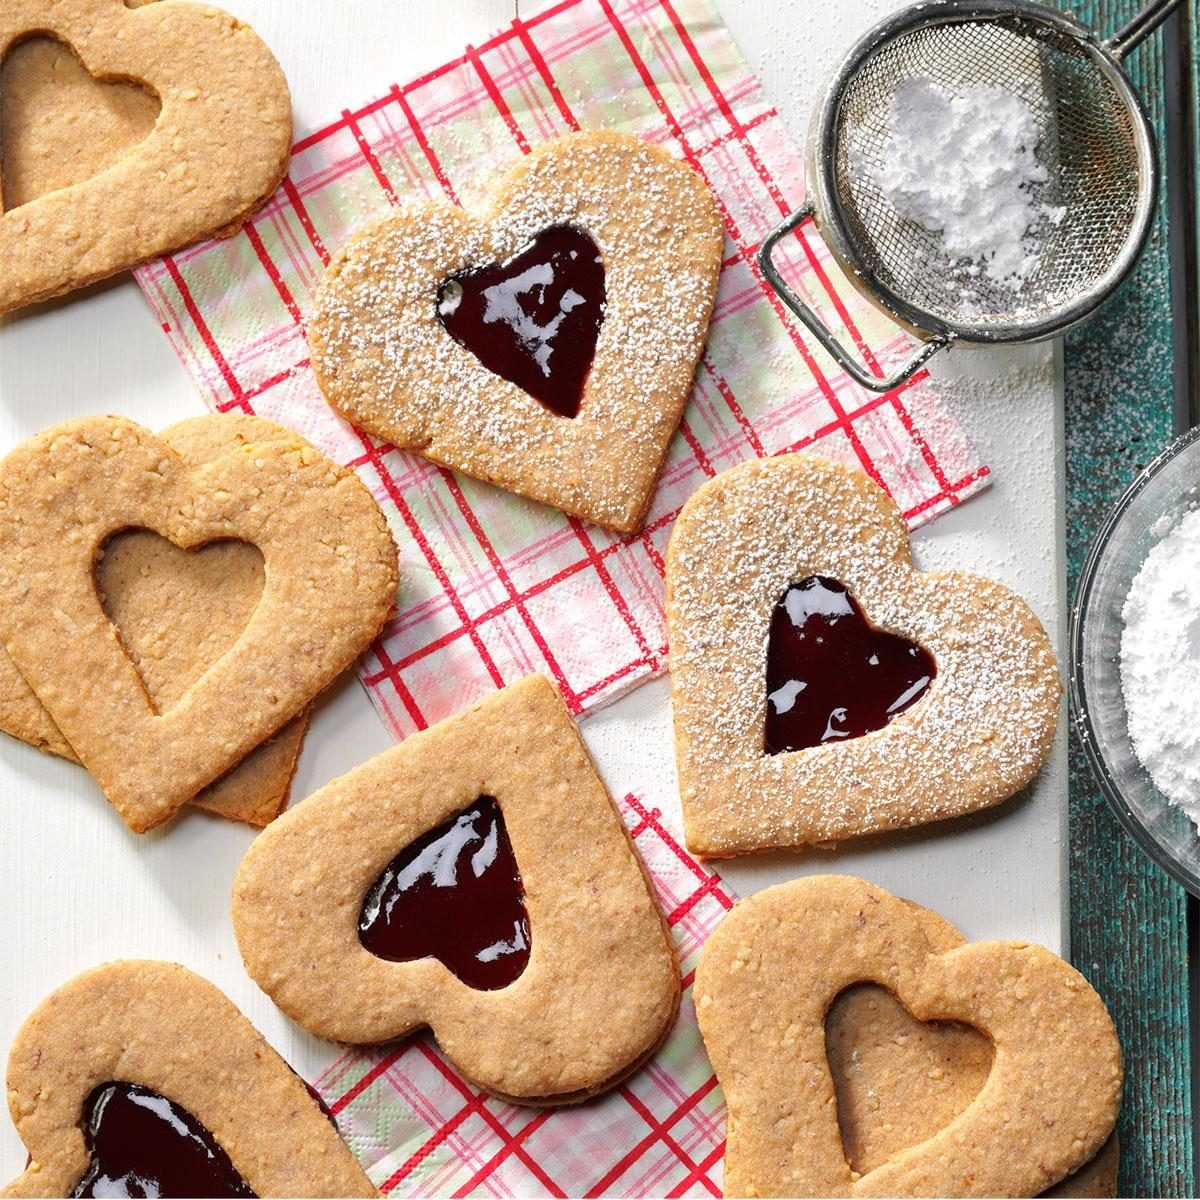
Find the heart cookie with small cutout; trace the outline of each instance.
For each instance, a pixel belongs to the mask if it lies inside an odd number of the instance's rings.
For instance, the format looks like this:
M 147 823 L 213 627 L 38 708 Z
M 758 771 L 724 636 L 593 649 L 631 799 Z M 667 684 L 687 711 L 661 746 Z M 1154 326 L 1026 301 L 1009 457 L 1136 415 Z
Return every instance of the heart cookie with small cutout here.
M 2 1197 L 108 1196 L 305 1197 L 374 1197 L 378 1194 L 316 1097 L 219 989 L 181 966 L 163 962 L 127 960 L 109 963 L 81 974 L 54 991 L 21 1025 L 9 1055 L 7 1082 L 9 1108 L 31 1160 L 23 1173 L 0 1190 Z
M 709 480 L 685 505 L 670 538 L 666 561 L 667 609 L 677 761 L 687 846 L 709 858 L 828 842 L 949 818 L 997 804 L 1029 783 L 1048 754 L 1056 728 L 1061 692 L 1056 658 L 1046 633 L 1029 606 L 1007 588 L 975 574 L 915 570 L 901 513 L 883 490 L 859 471 L 801 453 L 743 463 Z
M 273 822 L 250 846 L 235 879 L 231 912 L 246 971 L 288 1016 L 315 1035 L 352 1045 L 390 1042 L 426 1025 L 457 1069 L 486 1090 L 514 1103 L 544 1106 L 576 1103 L 618 1084 L 658 1049 L 677 1016 L 681 986 L 674 946 L 640 860 L 562 698 L 549 680 L 536 674 L 503 689 L 474 707 L 413 736 L 328 785 Z
M 918 1022 L 886 988 L 876 983 L 857 983 L 842 991 L 830 1006 L 825 1021 L 826 1052 L 836 1094 L 838 1123 L 847 1164 L 860 1177 L 947 1127 L 981 1093 L 990 1073 L 995 1053 L 991 1041 L 983 1032 L 957 1021 Z M 1089 1162 L 1040 1194 L 1051 1197 L 1116 1197 L 1119 1150 L 1115 1132 Z M 942 954 L 965 944 L 965 939 L 949 922 L 931 910 L 906 902 L 929 942 L 931 953 Z
M 589 132 L 562 136 L 537 147 L 495 182 L 489 201 L 477 211 L 444 204 L 404 206 L 361 231 L 336 255 L 317 294 L 308 327 L 312 364 L 324 397 L 346 418 L 373 434 L 446 466 L 624 533 L 640 530 L 671 437 L 678 425 L 707 332 L 722 258 L 723 228 L 717 203 L 696 172 L 664 151 L 625 134 Z
M 0 632 L 9 657 L 67 743 L 132 829 L 140 833 L 171 818 L 177 809 L 294 718 L 369 645 L 393 608 L 397 581 L 396 549 L 383 515 L 363 484 L 296 435 L 274 425 L 264 440 L 241 440 L 236 450 L 192 462 L 170 444 L 122 417 L 96 417 L 64 422 L 27 441 L 0 462 Z M 160 712 L 97 592 L 95 564 L 112 535 L 129 529 L 148 530 L 186 550 L 231 538 L 257 547 L 263 558 L 263 589 L 244 629 L 216 660 Z M 244 418 L 217 415 L 186 423 L 186 431 L 211 445 L 244 428 Z
M 76 289 L 203 238 L 234 233 L 274 191 L 287 170 L 292 136 L 291 103 L 286 78 L 267 47 L 250 28 L 219 9 L 186 0 L 169 0 L 137 6 L 121 0 L 7 0 L 0 14 L 0 61 L 13 52 L 23 60 L 11 74 L 13 85 L 29 89 L 5 116 L 4 129 L 13 144 L 4 151 L 13 180 L 3 180 L 3 211 L 0 217 L 0 313 Z M 144 96 L 114 105 L 97 104 L 84 74 L 101 85 L 120 81 L 141 87 Z M 41 86 L 44 67 L 71 58 L 63 90 Z M 19 43 L 36 38 L 39 49 L 26 55 Z
M 145 529 L 121 531 L 106 543 L 95 571 L 97 592 L 157 712 L 170 708 L 236 640 L 261 597 L 265 577 L 261 552 L 243 542 L 222 540 L 188 553 Z M 220 816 L 262 827 L 285 807 L 309 720 L 305 711 L 189 802 Z M 294 441 L 295 435 L 272 422 L 232 413 L 216 421 L 206 417 L 183 421 L 159 433 L 160 439 L 195 467 L 252 442 Z M 78 762 L 77 755 L 4 650 L 0 646 L 0 730 L 46 752 Z
M 1120 1106 L 1122 1083 L 1121 1051 L 1111 1019 L 1098 995 L 1072 967 L 1041 947 L 1019 942 L 966 943 L 945 948 L 931 940 L 922 910 L 856 878 L 817 875 L 770 888 L 739 903 L 705 944 L 696 974 L 695 999 L 700 1030 L 728 1105 L 725 1194 L 733 1196 L 1036 1196 L 1087 1164 L 1108 1140 Z M 868 980 L 886 988 L 917 1022 L 962 1022 L 990 1040 L 992 1057 L 976 1094 L 929 1137 L 854 1170 L 847 1161 L 827 1043 L 827 1014 L 842 994 Z

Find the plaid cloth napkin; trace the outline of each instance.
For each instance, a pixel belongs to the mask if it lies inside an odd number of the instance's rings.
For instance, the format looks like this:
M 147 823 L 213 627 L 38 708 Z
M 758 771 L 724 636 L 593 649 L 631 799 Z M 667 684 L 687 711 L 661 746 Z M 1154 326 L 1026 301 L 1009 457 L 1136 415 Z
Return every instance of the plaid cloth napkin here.
M 290 175 L 268 206 L 234 238 L 197 247 L 144 267 L 137 277 L 174 346 L 211 408 L 258 413 L 301 431 L 333 458 L 357 469 L 388 515 L 402 552 L 402 608 L 361 664 L 362 678 L 393 734 L 404 737 L 535 669 L 554 677 L 575 713 L 610 700 L 664 667 L 663 551 L 677 509 L 707 477 L 749 456 L 806 448 L 861 466 L 887 487 L 915 526 L 983 487 L 988 469 L 922 381 L 882 398 L 858 388 L 801 334 L 753 266 L 758 242 L 804 195 L 801 156 L 708 0 L 566 0 L 518 20 L 452 61 L 351 111 L 297 143 Z M 308 362 L 303 318 L 330 254 L 354 227 L 400 201 L 472 200 L 493 168 L 555 133 L 598 127 L 621 129 L 667 147 L 701 172 L 721 200 L 727 233 L 727 252 L 709 342 L 681 428 L 672 446 L 644 533 L 624 538 L 441 469 L 377 441 L 335 417 L 319 395 Z M 845 282 L 816 234 L 809 230 L 790 240 L 779 257 L 791 281 L 870 362 L 884 362 L 910 344 Z

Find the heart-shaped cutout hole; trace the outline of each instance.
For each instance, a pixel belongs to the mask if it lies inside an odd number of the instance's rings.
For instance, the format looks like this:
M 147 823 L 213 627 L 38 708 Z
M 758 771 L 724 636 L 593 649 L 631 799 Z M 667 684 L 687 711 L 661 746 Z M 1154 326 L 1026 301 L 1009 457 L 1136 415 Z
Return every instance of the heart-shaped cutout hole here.
M 187 1110 L 147 1087 L 123 1082 L 106 1082 L 92 1091 L 84 1105 L 82 1125 L 91 1165 L 70 1195 L 76 1197 L 115 1196 L 160 1196 L 255 1197 L 255 1193 L 249 1188 L 213 1135 Z
M 474 267 L 451 276 L 438 287 L 437 318 L 452 338 L 475 355 L 488 370 L 517 385 L 554 413 L 571 419 L 579 413 L 606 306 L 605 271 L 600 251 L 587 233 L 566 224 L 544 229 L 507 262 Z
M 95 569 L 97 593 L 142 681 L 155 712 L 168 712 L 220 657 L 234 646 L 257 606 L 265 581 L 264 559 L 258 548 L 239 540 L 220 540 L 186 551 L 149 529 L 127 529 L 108 539 Z
M 38 35 L 16 43 L 0 63 L 0 151 L 1 211 L 11 211 L 42 196 L 96 176 L 141 143 L 153 131 L 161 109 L 161 99 L 143 84 L 128 80 L 96 79 L 69 46 L 51 36 Z
M 859 737 L 881 728 L 922 699 L 936 675 L 936 662 L 924 648 L 906 639 L 873 626 L 847 588 L 835 579 L 812 575 L 788 587 L 772 612 L 767 652 L 767 709 L 764 737 L 765 752 L 772 755 Z
M 826 1051 L 836 1091 L 838 1119 L 846 1160 L 857 1173 L 866 1174 L 897 1154 L 932 1137 L 961 1113 L 982 1090 L 992 1066 L 993 1044 L 986 1035 L 968 1025 L 950 1021 L 926 1022 L 917 1021 L 891 992 L 876 984 L 864 983 L 845 989 L 835 1000 L 826 1017 Z
M 519 870 L 499 805 L 493 797 L 483 796 L 468 808 L 424 834 L 393 859 L 368 891 L 361 909 L 358 928 L 360 943 L 373 955 L 396 963 L 434 957 L 471 989 L 491 991 L 509 986 L 522 974 L 530 958 L 530 928 Z

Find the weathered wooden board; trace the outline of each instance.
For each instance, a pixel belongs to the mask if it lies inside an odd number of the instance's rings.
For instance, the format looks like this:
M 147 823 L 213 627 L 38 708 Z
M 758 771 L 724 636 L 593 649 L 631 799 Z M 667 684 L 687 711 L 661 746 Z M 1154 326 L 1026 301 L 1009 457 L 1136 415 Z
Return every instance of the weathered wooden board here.
M 1101 992 L 1114 1016 L 1123 1042 L 1127 1075 L 1125 1103 L 1121 1122 L 1122 1154 L 1121 1195 L 1194 1196 L 1188 944 L 1188 898 L 1123 832 L 1096 788 L 1077 742 L 1072 738 L 1070 769 L 1071 827 L 1071 935 L 1074 961 Z M 1065 347 L 1065 397 L 1068 567 L 1072 592 L 1094 535 L 1109 507 L 1150 458 L 1171 441 L 1175 433 L 1171 282 L 1171 239 L 1188 233 L 1167 221 L 1167 195 L 1164 187 L 1147 255 L 1118 295 L 1096 320 L 1067 339 Z M 1164 150 L 1165 44 L 1161 34 L 1138 51 L 1130 66 L 1159 134 L 1160 157 L 1167 171 L 1182 169 L 1179 161 L 1167 162 Z M 1141 6 L 1133 0 L 1091 0 L 1073 7 L 1104 34 L 1117 27 Z M 1196 320 L 1195 312 L 1176 314 L 1179 319 Z

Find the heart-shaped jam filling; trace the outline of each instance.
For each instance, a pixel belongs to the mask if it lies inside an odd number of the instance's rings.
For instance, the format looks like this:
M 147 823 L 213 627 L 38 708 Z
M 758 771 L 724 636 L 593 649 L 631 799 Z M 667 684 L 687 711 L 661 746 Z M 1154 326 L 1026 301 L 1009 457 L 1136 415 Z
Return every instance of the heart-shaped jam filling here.
M 466 985 L 477 990 L 499 990 L 516 981 L 529 961 L 531 938 L 522 882 L 498 802 L 486 795 L 454 817 L 421 836 L 390 862 L 366 895 L 358 924 L 360 943 L 375 956 L 399 962 L 435 957 Z
M 159 98 L 143 86 L 123 80 L 99 80 L 93 77 L 71 48 L 51 37 L 39 36 L 21 41 L 10 50 L 0 66 L 0 178 L 3 184 L 3 211 L 10 211 L 41 196 L 94 177 L 151 134 L 162 108 Z M 81 137 L 81 124 L 86 119 L 87 135 Z
M 84 1105 L 83 1132 L 92 1163 L 71 1194 L 76 1197 L 255 1197 L 255 1193 L 248 1187 L 212 1134 L 183 1108 L 149 1088 L 124 1082 L 110 1082 L 95 1088 Z
M 554 413 L 569 418 L 578 415 L 606 306 L 605 273 L 600 251 L 586 232 L 561 224 L 542 231 L 508 261 L 459 271 L 444 281 L 438 290 L 437 313 L 441 324 L 456 341 L 474 354 L 488 370 L 517 385 Z
M 777 754 L 861 736 L 885 726 L 889 721 L 916 703 L 925 693 L 937 672 L 932 656 L 916 643 L 872 626 L 847 588 L 833 579 L 813 575 L 788 587 L 772 614 L 767 654 L 767 710 L 764 741 L 766 753 Z

